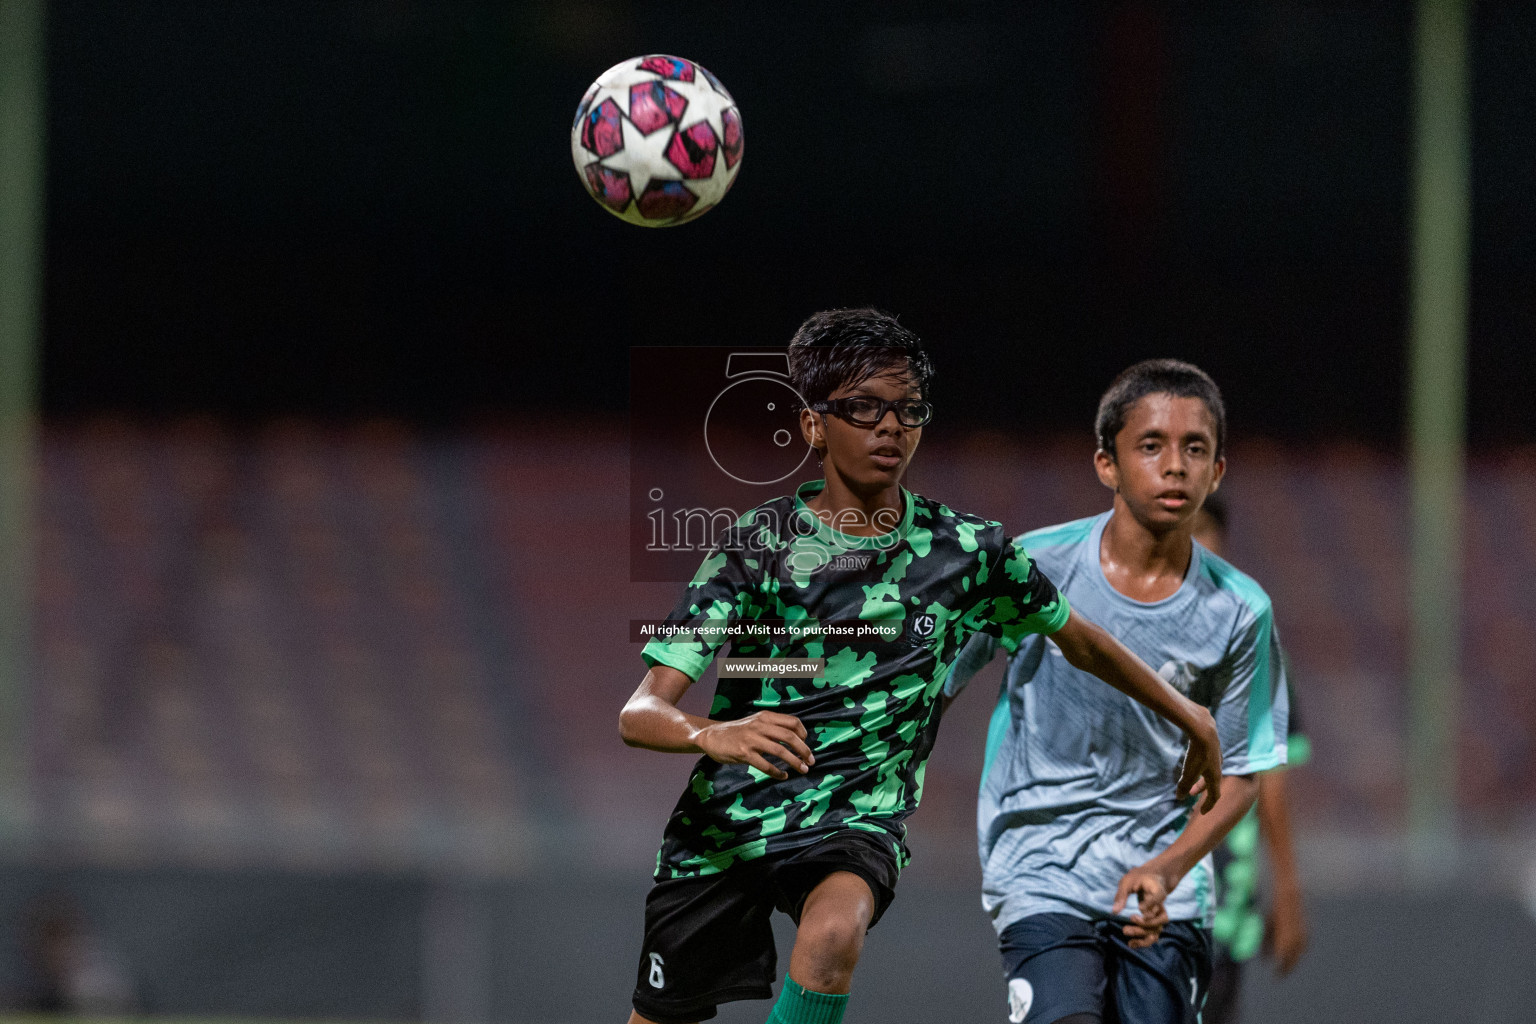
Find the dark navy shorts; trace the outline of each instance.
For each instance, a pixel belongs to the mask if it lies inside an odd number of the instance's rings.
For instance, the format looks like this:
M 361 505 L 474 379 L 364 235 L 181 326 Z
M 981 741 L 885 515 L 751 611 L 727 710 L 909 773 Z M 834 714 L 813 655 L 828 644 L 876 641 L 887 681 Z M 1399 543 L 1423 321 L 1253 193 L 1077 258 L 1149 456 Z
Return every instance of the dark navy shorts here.
M 1078 1013 L 1112 1024 L 1196 1024 L 1210 982 L 1212 947 L 1210 932 L 1189 922 L 1170 922 L 1156 943 L 1143 949 L 1131 949 L 1116 921 L 1090 921 L 1067 914 L 1049 913 L 1027 917 L 1005 928 L 1000 943 L 1009 999 L 1009 1020 L 1018 1024 L 1049 1024 Z

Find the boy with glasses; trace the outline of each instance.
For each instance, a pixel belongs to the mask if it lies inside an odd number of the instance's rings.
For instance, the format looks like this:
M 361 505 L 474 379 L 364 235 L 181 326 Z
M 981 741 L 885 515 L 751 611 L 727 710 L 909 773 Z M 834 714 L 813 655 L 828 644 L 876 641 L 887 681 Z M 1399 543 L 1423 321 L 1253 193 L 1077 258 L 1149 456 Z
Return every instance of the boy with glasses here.
M 1209 805 L 1219 796 L 1215 727 L 1209 713 L 1181 695 L 1101 629 L 1071 611 L 1054 586 L 997 525 L 906 491 L 899 483 L 933 411 L 926 396 L 933 369 L 919 339 L 887 315 L 866 309 L 817 313 L 801 326 L 790 346 L 790 377 L 805 406 L 799 417 L 804 438 L 821 459 L 824 478 L 743 514 L 706 559 L 667 622 L 681 632 L 647 644 L 642 655 L 651 669 L 620 714 L 621 736 L 633 747 L 702 755 L 667 825 L 650 893 L 631 1024 L 689 1024 L 714 1016 L 719 1002 L 770 996 L 777 962 L 769 919 L 775 907 L 791 915 L 799 926 L 783 991 L 768 1020 L 774 1024 L 838 1024 L 866 933 L 888 906 L 907 855 L 904 820 L 917 806 L 925 763 L 937 730 L 940 692 L 955 658 L 968 638 L 982 632 L 1010 651 L 1030 634 L 1049 634 L 1067 659 L 1151 708 L 1189 738 L 1188 757 L 1163 783 L 1181 795 L 1204 787 Z M 816 678 L 721 677 L 708 719 L 683 713 L 676 704 L 722 646 L 715 627 L 752 621 L 793 623 L 854 621 L 899 627 L 899 638 L 876 644 L 809 632 L 799 638 L 733 639 L 733 654 L 746 658 L 820 659 L 825 667 Z

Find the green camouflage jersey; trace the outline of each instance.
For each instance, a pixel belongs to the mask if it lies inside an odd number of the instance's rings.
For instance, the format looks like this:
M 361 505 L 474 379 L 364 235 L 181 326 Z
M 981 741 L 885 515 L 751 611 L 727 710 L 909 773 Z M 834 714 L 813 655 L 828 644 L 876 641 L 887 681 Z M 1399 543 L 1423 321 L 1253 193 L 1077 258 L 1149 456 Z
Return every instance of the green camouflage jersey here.
M 792 623 L 860 620 L 903 624 L 899 640 L 854 642 L 832 636 L 804 639 L 732 640 L 733 657 L 826 659 L 820 678 L 720 678 L 709 717 L 733 721 L 765 709 L 796 716 L 804 724 L 816 760 L 809 773 L 778 781 L 750 766 L 700 759 L 668 823 L 657 863 L 656 879 L 712 874 L 768 853 L 802 848 L 850 827 L 890 838 L 899 865 L 907 862 L 904 819 L 916 808 L 939 717 L 937 701 L 954 660 L 972 634 L 987 632 L 1011 652 L 1028 633 L 1053 633 L 1068 621 L 1068 603 L 999 524 L 959 513 L 902 489 L 904 515 L 896 529 L 876 537 L 849 536 L 826 525 L 804 504 L 825 486 L 817 480 L 742 515 L 704 562 L 668 620 L 669 627 L 699 630 L 649 642 L 642 653 L 648 665 L 669 665 L 697 680 L 723 644 L 705 633 L 713 623 L 758 620 Z

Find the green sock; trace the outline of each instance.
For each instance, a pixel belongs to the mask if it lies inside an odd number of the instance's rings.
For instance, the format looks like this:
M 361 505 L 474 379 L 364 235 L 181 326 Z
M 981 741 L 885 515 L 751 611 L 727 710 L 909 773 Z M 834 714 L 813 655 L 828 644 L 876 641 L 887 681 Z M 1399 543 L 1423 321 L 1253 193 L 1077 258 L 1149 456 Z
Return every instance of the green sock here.
M 848 994 L 827 994 L 806 990 L 786 975 L 781 994 L 765 1024 L 841 1024 L 848 999 Z

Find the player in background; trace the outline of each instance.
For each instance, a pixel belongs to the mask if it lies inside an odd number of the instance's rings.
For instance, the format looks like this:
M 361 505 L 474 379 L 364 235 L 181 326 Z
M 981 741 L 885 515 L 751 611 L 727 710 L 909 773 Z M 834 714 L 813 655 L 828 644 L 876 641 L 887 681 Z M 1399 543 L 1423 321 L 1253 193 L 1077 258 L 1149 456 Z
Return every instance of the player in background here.
M 1209 805 L 1220 807 L 1220 744 L 1211 714 L 1175 690 L 1107 633 L 1075 612 L 999 526 L 909 492 L 899 484 L 933 410 L 927 399 L 932 365 L 917 336 L 875 310 L 840 310 L 812 315 L 789 346 L 791 381 L 807 405 L 800 420 L 805 439 L 821 458 L 824 477 L 744 514 L 705 560 L 668 621 L 686 629 L 751 620 L 868 620 L 905 624 L 901 639 L 872 645 L 828 637 L 776 642 L 733 640 L 733 653 L 746 658 L 825 658 L 821 678 L 720 678 L 708 719 L 684 713 L 676 705 L 713 659 L 722 641 L 701 633 L 647 644 L 642 653 L 650 669 L 619 715 L 624 742 L 655 750 L 702 755 L 666 827 L 650 892 L 631 1023 L 687 1024 L 714 1016 L 719 1002 L 770 997 L 777 964 L 769 918 L 775 907 L 791 915 L 799 926 L 785 982 L 770 1024 L 834 1024 L 841 1020 L 866 931 L 891 903 L 899 871 L 907 861 L 904 820 L 917 805 L 927 757 L 937 728 L 940 690 L 955 658 L 968 638 L 982 631 L 1009 652 L 1033 634 L 1049 634 L 1066 661 L 1104 680 L 1170 722 L 1166 732 L 1190 737 L 1183 772 L 1170 770 L 1160 784 L 1166 799 L 1203 788 Z
M 1268 598 L 1256 583 L 1193 541 L 1194 515 L 1224 476 L 1225 414 L 1219 389 L 1202 370 L 1175 360 L 1152 360 L 1130 367 L 1105 391 L 1096 416 L 1096 474 L 1115 496 L 1109 512 L 1026 534 L 1017 541 L 1078 609 L 1103 624 L 1180 691 L 1214 712 L 1223 751 L 1223 791 L 1215 806 L 1193 807 L 1166 787 L 1182 750 L 1181 736 L 1119 694 L 1084 685 L 1080 671 L 1031 636 L 1012 653 L 988 736 L 978 812 L 984 903 L 1000 938 L 1011 1021 L 1033 1024 L 1195 1024 L 1210 980 L 1214 880 L 1209 853 L 1252 805 L 1259 785 L 1253 775 L 1284 763 L 1287 706 Z M 997 644 L 980 635 L 963 652 L 944 689 L 950 698 L 994 655 Z M 1140 916 L 1127 916 L 1132 896 Z
M 1213 974 L 1202 1018 L 1203 1024 L 1238 1024 L 1243 964 L 1264 948 L 1273 956 L 1277 972 L 1284 977 L 1294 968 L 1307 947 L 1307 925 L 1291 830 L 1285 768 L 1260 773 L 1257 804 L 1232 830 L 1213 855 L 1218 881 L 1218 902 L 1213 927 L 1214 949 Z M 1217 494 L 1206 500 L 1195 520 L 1194 537 L 1211 552 L 1224 557 L 1228 510 Z M 1303 764 L 1310 758 L 1310 743 L 1300 723 L 1293 679 L 1287 670 L 1288 727 L 1287 732 L 1288 768 Z M 1270 910 L 1266 918 L 1254 904 L 1258 891 L 1258 852 L 1261 836 L 1270 872 Z

